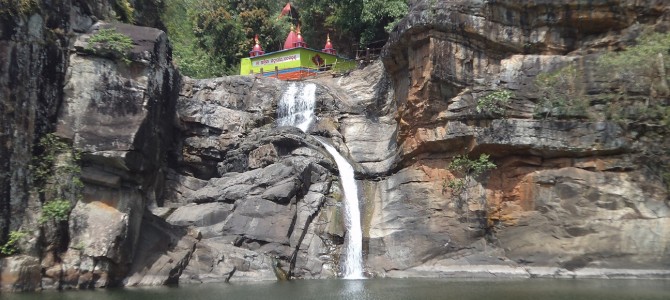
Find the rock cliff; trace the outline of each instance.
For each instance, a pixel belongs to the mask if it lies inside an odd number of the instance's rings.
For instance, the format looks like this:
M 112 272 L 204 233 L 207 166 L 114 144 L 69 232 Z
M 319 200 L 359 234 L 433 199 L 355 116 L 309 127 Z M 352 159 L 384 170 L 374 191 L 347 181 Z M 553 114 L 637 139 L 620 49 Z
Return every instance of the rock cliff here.
M 618 268 L 667 269 L 669 214 L 667 179 L 667 151 L 651 150 L 669 145 L 662 115 L 653 120 L 620 112 L 614 117 L 609 109 L 624 106 L 668 107 L 666 67 L 631 77 L 613 76 L 617 69 L 598 58 L 637 45 L 648 32 L 668 32 L 668 1 L 518 1 L 415 1 L 408 16 L 397 26 L 385 48 L 384 64 L 391 76 L 396 94 L 400 168 L 388 178 L 373 184 L 372 215 L 370 226 L 368 263 L 371 269 L 390 276 L 457 274 L 469 269 L 479 273 L 484 265 L 502 265 L 499 271 L 512 273 L 519 269 L 524 276 L 572 276 L 582 268 Z M 457 175 L 448 165 L 459 153 L 477 157 L 482 153 L 490 155 L 497 168 L 473 181 L 465 179 L 466 189 L 455 194 L 447 185 Z M 496 111 L 481 105 L 488 95 L 503 91 L 509 92 Z M 575 78 L 566 85 L 559 80 L 562 76 Z M 547 267 L 536 275 L 534 267 Z M 646 68 L 660 68 L 655 62 Z M 547 78 L 554 79 L 547 88 Z
M 341 187 L 336 164 L 313 136 L 326 137 L 353 164 L 360 189 L 366 271 L 373 276 L 670 277 L 670 241 L 669 154 L 667 51 L 655 51 L 633 69 L 622 69 L 613 53 L 631 53 L 650 36 L 665 38 L 670 27 L 669 2 L 661 0 L 543 1 L 416 1 L 411 1 L 410 14 L 397 25 L 383 51 L 383 59 L 338 78 L 320 77 L 293 84 L 299 89 L 316 84 L 318 121 L 305 133 L 296 128 L 276 127 L 277 103 L 290 83 L 273 79 L 238 76 L 197 80 L 180 77 L 172 62 L 167 34 L 157 29 L 102 21 L 120 13 L 107 1 L 52 1 L 22 10 L 0 11 L 0 80 L 2 139 L 0 145 L 0 243 L 4 244 L 13 230 L 28 234 L 18 246 L 21 253 L 0 259 L 1 290 L 32 290 L 42 288 L 83 288 L 285 278 L 325 278 L 337 276 L 345 231 L 342 220 Z M 68 198 L 73 203 L 65 221 L 42 221 L 44 205 L 56 197 L 40 188 L 30 165 L 45 154 L 38 142 L 47 132 L 53 132 L 80 154 L 82 188 Z M 123 56 L 90 39 L 108 28 L 130 38 L 133 47 Z M 481 174 L 454 168 L 454 162 L 476 158 L 485 153 L 496 167 Z M 153 10 L 139 10 L 143 25 L 160 26 Z M 160 1 L 137 1 L 135 7 L 155 7 Z

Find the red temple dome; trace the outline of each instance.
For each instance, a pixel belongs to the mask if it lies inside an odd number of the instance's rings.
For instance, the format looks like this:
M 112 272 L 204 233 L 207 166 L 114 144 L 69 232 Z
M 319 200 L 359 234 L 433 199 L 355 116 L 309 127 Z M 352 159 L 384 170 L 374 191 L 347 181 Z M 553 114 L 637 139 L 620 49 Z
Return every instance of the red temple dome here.
M 291 49 L 295 47 L 295 43 L 297 42 L 297 36 L 294 30 L 293 24 L 292 26 L 291 24 L 291 29 L 285 41 L 283 50 L 290 49 Z
M 323 52 L 335 55 L 336 54 L 336 50 L 333 47 L 328 33 L 326 43 L 324 47 L 324 49 L 322 49 L 322 53 Z
M 255 45 L 249 53 L 249 56 L 252 57 L 263 55 L 265 53 L 262 48 L 259 44 L 259 40 L 258 35 L 255 35 Z

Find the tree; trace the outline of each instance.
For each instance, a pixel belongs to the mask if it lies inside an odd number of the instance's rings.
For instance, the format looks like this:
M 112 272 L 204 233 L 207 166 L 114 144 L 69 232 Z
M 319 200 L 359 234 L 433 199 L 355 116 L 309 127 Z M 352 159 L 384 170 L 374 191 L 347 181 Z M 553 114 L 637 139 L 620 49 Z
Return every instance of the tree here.
M 304 29 L 303 34 L 308 44 L 321 46 L 324 42 L 326 34 L 330 33 L 331 38 L 342 54 L 343 52 L 352 57 L 356 49 L 366 47 L 369 43 L 379 40 L 387 40 L 390 29 L 408 12 L 408 5 L 406 0 L 348 0 L 338 1 L 316 0 L 298 0 L 294 2 L 301 14 L 301 22 Z
M 238 73 L 240 59 L 247 56 L 253 45 L 254 36 L 258 33 L 261 45 L 266 52 L 281 50 L 291 24 L 301 26 L 303 36 L 310 47 L 319 49 L 325 44 L 326 34 L 330 35 L 339 52 L 347 56 L 353 56 L 356 49 L 365 47 L 369 42 L 386 39 L 388 35 L 387 31 L 407 12 L 407 0 L 343 0 L 339 1 L 325 0 L 293 0 L 290 17 L 278 17 L 286 2 L 259 0 L 174 0 L 167 2 L 163 18 L 174 47 L 174 59 L 184 75 L 199 78 Z M 384 42 L 375 45 L 381 47 Z
M 246 57 L 253 46 L 253 37 L 258 34 L 262 45 L 266 51 L 280 51 L 290 26 L 288 18 L 277 18 L 281 8 L 281 3 L 274 1 L 252 0 L 207 0 L 203 1 L 187 0 L 176 0 L 169 3 L 163 18 L 174 45 L 175 59 L 177 64 L 185 75 L 198 78 L 237 74 L 239 70 L 239 63 L 241 58 Z

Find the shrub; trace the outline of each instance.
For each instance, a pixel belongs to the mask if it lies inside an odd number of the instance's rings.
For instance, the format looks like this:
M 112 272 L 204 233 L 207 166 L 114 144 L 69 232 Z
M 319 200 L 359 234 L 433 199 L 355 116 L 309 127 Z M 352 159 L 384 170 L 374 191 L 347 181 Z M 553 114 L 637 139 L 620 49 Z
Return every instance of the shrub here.
M 443 188 L 449 188 L 453 194 L 460 194 L 465 190 L 466 182 L 471 178 L 476 178 L 485 172 L 496 167 L 494 163 L 490 161 L 490 156 L 486 154 L 481 154 L 479 158 L 475 160 L 471 160 L 465 155 L 456 155 L 447 168 L 457 176 L 463 178 L 458 178 L 447 181 L 443 184 Z
M 19 252 L 18 244 L 20 240 L 26 236 L 27 234 L 21 231 L 11 231 L 9 234 L 9 238 L 8 240 L 4 245 L 0 246 L 0 254 L 7 255 L 11 255 L 15 254 Z
M 481 154 L 479 158 L 475 160 L 471 160 L 465 155 L 457 155 L 448 166 L 448 169 L 455 172 L 465 176 L 477 177 L 483 173 L 487 171 L 496 167 L 494 163 L 490 161 L 490 156 L 487 154 Z
M 660 53 L 666 65 L 670 64 L 670 59 L 668 51 L 670 48 L 670 32 L 667 33 L 647 33 L 640 36 L 636 45 L 629 47 L 624 51 L 616 52 L 610 52 L 599 57 L 598 62 L 599 67 L 615 72 L 619 75 L 633 75 L 654 71 L 654 66 L 657 62 Z
M 597 68 L 609 70 L 612 75 L 612 80 L 617 83 L 619 94 L 609 99 L 608 104 L 607 118 L 622 123 L 646 123 L 650 125 L 658 125 L 670 130 L 670 110 L 667 96 L 670 95 L 668 68 L 670 64 L 670 33 L 647 33 L 640 36 L 637 40 L 637 44 L 629 47 L 624 51 L 606 53 L 597 59 Z M 628 97 L 630 87 L 641 91 L 648 90 L 649 94 L 636 102 Z
M 551 117 L 558 118 L 588 118 L 589 99 L 586 97 L 583 70 L 572 64 L 554 72 L 539 74 L 536 78 L 535 83 L 539 90 L 540 101 L 536 104 L 535 111 L 536 116 L 547 118 Z
M 48 221 L 53 220 L 57 222 L 66 221 L 68 218 L 72 203 L 78 200 L 81 196 L 81 191 L 83 184 L 80 178 L 81 174 L 81 168 L 79 165 L 80 153 L 74 149 L 63 139 L 53 134 L 47 134 L 40 141 L 38 145 L 43 151 L 41 155 L 35 156 L 31 168 L 35 182 L 39 192 L 47 199 L 43 205 L 42 212 L 39 222 L 43 224 Z
M 116 32 L 116 29 L 112 28 L 108 29 L 101 29 L 90 37 L 88 41 L 88 45 L 87 49 L 91 51 L 95 51 L 93 45 L 98 44 L 101 50 L 105 50 L 110 52 L 114 56 L 122 59 L 124 62 L 129 63 L 128 55 L 128 51 L 133 48 L 133 40 L 129 36 Z
M 43 205 L 42 210 L 42 215 L 39 220 L 40 223 L 43 224 L 50 220 L 57 222 L 65 221 L 68 220 L 69 214 L 71 209 L 71 205 L 69 201 L 61 199 L 57 199 L 48 202 Z
M 477 104 L 476 109 L 478 113 L 487 112 L 496 115 L 504 115 L 506 108 L 510 101 L 513 95 L 511 91 L 507 90 L 499 90 L 490 93 L 484 97 L 480 97 Z
M 39 188 L 40 192 L 52 193 L 69 189 L 71 193 L 83 186 L 80 177 L 81 170 L 79 163 L 81 153 L 75 150 L 61 138 L 51 132 L 40 139 L 38 146 L 43 150 L 42 154 L 34 157 L 31 167 L 33 178 Z M 61 160 L 60 163 L 56 163 L 60 156 Z

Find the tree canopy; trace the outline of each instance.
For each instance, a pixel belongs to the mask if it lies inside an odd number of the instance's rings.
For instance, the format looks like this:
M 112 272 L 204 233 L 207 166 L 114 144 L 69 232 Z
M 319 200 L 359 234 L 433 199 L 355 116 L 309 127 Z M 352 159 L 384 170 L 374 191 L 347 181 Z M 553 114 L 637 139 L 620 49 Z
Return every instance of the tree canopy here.
M 167 2 L 162 18 L 174 47 L 174 58 L 182 73 L 190 77 L 200 78 L 234 74 L 238 72 L 240 59 L 247 56 L 253 45 L 254 36 L 258 34 L 261 45 L 266 52 L 281 50 L 291 25 L 301 26 L 302 33 L 309 47 L 319 49 L 325 44 L 326 35 L 329 34 L 335 46 L 342 55 L 353 56 L 356 49 L 366 47 L 370 42 L 381 41 L 374 47 L 381 47 L 388 36 L 388 32 L 398 20 L 407 13 L 407 0 L 299 0 L 291 1 L 292 8 L 288 16 L 278 17 L 286 2 L 261 0 L 173 0 Z

